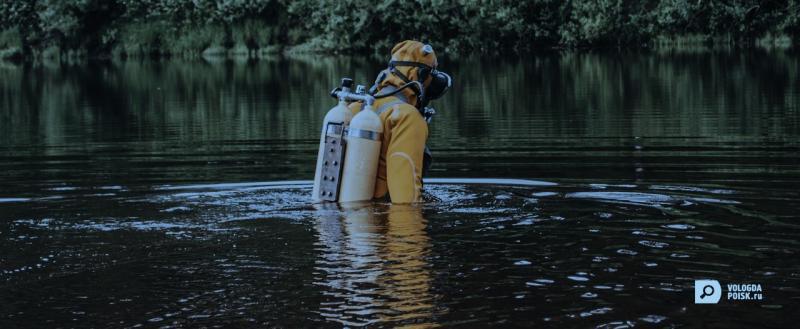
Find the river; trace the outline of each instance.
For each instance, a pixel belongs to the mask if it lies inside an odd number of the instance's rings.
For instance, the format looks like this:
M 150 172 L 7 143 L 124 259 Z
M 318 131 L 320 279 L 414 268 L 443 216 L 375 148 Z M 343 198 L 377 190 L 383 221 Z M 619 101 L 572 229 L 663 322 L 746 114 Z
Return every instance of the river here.
M 653 326 L 790 327 L 796 323 L 800 289 L 800 58 L 795 50 L 688 50 L 676 51 L 547 53 L 506 58 L 442 58 L 440 68 L 455 77 L 454 89 L 437 102 L 429 140 L 435 162 L 425 182 L 425 204 L 310 205 L 309 198 L 322 116 L 335 102 L 328 94 L 344 75 L 368 86 L 385 62 L 357 57 L 272 58 L 253 61 L 122 60 L 24 65 L 0 63 L 0 281 L 0 327 L 392 326 L 411 325 L 601 327 Z M 763 301 L 722 301 L 717 305 L 694 305 L 695 279 L 714 279 L 724 283 L 761 284 Z

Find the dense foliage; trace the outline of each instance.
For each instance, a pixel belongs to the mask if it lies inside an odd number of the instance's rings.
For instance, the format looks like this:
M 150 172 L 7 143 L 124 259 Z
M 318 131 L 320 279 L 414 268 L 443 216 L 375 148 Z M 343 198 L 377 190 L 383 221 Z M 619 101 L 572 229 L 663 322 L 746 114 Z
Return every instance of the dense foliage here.
M 253 51 L 286 47 L 295 51 L 343 52 L 369 49 L 383 52 L 397 40 L 411 38 L 433 42 L 453 53 L 537 49 L 545 47 L 564 47 L 642 45 L 659 40 L 676 40 L 688 36 L 700 36 L 699 41 L 720 37 L 730 42 L 746 43 L 767 35 L 787 35 L 795 39 L 800 33 L 800 0 L 636 0 L 419 0 L 413 1 L 385 0 L 377 4 L 366 0 L 320 1 L 316 0 L 4 0 L 0 5 L 0 49 L 15 47 L 28 54 L 52 47 L 99 55 L 115 53 L 196 54 L 209 49 Z

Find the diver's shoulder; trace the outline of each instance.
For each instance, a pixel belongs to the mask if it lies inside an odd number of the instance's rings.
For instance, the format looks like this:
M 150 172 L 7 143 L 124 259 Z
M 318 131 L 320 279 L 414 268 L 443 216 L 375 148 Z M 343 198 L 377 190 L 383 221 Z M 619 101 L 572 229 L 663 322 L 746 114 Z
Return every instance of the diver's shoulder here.
M 404 101 L 394 97 L 388 97 L 390 98 L 382 99 L 378 100 L 374 105 L 374 107 L 378 112 L 382 112 L 386 110 L 391 109 L 416 110 L 416 107 Z
M 403 102 L 402 101 L 396 104 L 396 105 L 398 109 L 408 110 L 412 110 L 415 112 L 417 112 L 417 108 L 409 103 Z

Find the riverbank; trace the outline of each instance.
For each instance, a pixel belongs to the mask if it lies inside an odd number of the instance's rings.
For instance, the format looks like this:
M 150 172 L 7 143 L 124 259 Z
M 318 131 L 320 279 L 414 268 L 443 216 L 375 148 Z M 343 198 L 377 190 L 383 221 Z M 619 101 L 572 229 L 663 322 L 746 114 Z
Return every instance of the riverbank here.
M 0 60 L 10 62 L 37 62 L 44 61 L 55 62 L 91 59 L 166 58 L 221 60 L 222 59 L 264 59 L 279 56 L 329 55 L 340 53 L 335 49 L 328 49 L 314 40 L 294 45 L 273 43 L 272 29 L 256 24 L 248 24 L 233 28 L 211 25 L 190 30 L 172 29 L 162 24 L 135 24 L 120 29 L 115 34 L 117 39 L 112 42 L 104 52 L 94 52 L 85 48 L 69 48 L 52 45 L 33 49 L 26 55 L 22 50 L 20 33 L 13 29 L 0 32 Z M 797 40 L 786 34 L 768 34 L 753 40 L 740 41 L 730 35 L 711 35 L 695 34 L 670 36 L 662 35 L 636 45 L 567 47 L 558 44 L 534 51 L 588 50 L 613 48 L 618 49 L 670 51 L 698 51 L 739 48 L 788 49 L 797 44 Z M 384 49 L 376 48 L 366 54 L 380 57 Z M 458 51 L 444 51 L 449 57 L 458 57 L 463 54 Z
M 768 2 L 736 0 L 726 2 L 678 0 L 633 2 L 576 0 L 572 1 L 552 1 L 488 2 L 422 0 L 403 4 L 387 0 L 368 6 L 353 0 L 330 2 L 303 0 L 288 2 L 264 0 L 215 2 L 210 1 L 160 0 L 139 1 L 123 0 L 94 0 L 34 1 L 11 0 L 0 3 L 0 57 L 21 61 L 53 56 L 101 58 L 120 57 L 240 57 L 255 58 L 278 54 L 309 54 L 372 53 L 385 55 L 398 40 L 415 39 L 433 43 L 438 52 L 454 56 L 461 54 L 520 54 L 551 49 L 642 48 L 707 45 L 784 47 L 800 38 L 800 1 Z
M 65 60 L 80 58 L 143 58 L 178 57 L 190 59 L 203 57 L 210 58 L 240 57 L 245 58 L 262 58 L 279 54 L 291 49 L 284 45 L 277 45 L 272 40 L 272 28 L 252 21 L 232 28 L 220 25 L 210 25 L 187 29 L 171 27 L 165 22 L 130 24 L 119 27 L 108 33 L 110 36 L 104 38 L 102 47 L 91 49 L 85 46 L 71 47 L 54 43 L 32 47 L 26 53 L 22 42 L 23 38 L 17 29 L 10 29 L 0 32 L 0 59 L 10 61 Z

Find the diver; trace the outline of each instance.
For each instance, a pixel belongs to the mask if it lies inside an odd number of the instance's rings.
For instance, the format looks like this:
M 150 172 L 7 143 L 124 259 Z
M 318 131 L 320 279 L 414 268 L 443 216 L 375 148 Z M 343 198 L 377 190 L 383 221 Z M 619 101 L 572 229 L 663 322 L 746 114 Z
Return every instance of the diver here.
M 438 62 L 432 46 L 416 41 L 406 40 L 393 47 L 388 67 L 381 71 L 368 93 L 365 86 L 359 85 L 352 93 L 353 79 L 342 78 L 342 85 L 331 92 L 331 96 L 339 100 L 338 104 L 327 112 L 323 121 L 311 200 L 315 202 L 361 202 L 376 199 L 388 200 L 394 203 L 412 203 L 421 201 L 423 177 L 431 163 L 430 153 L 427 149 L 428 125 L 435 111 L 428 106 L 429 102 L 442 96 L 451 87 L 452 79 L 448 74 L 437 70 Z
M 411 39 L 399 43 L 392 48 L 390 61 L 387 68 L 381 71 L 369 92 L 376 99 L 373 107 L 383 123 L 383 130 L 381 147 L 374 193 L 374 198 L 389 200 L 393 203 L 412 203 L 421 201 L 422 189 L 422 177 L 427 171 L 433 161 L 426 145 L 428 134 L 428 123 L 435 112 L 428 106 L 430 101 L 440 98 L 450 88 L 452 81 L 449 75 L 437 69 L 438 61 L 432 46 Z M 351 103 L 350 108 L 355 114 L 362 107 L 363 103 Z

